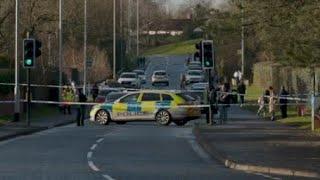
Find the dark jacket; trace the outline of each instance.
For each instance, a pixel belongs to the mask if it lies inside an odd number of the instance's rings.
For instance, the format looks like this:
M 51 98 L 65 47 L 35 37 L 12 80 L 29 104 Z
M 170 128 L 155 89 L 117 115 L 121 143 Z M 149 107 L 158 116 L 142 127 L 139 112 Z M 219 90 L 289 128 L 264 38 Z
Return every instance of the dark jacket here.
M 287 104 L 288 102 L 288 100 L 287 99 L 283 99 L 283 98 L 287 98 L 289 94 L 286 90 L 282 89 L 280 93 L 280 97 L 281 97 L 279 101 L 281 105 L 282 104 Z
M 246 92 L 246 85 L 243 83 L 241 83 L 239 84 L 237 89 L 239 94 L 245 94 Z

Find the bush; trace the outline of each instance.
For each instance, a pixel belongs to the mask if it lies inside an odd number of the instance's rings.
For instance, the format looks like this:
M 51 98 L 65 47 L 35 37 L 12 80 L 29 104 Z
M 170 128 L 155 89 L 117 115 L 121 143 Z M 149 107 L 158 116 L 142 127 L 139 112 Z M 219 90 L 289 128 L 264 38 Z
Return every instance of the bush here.
M 9 72 L 4 71 L 6 72 L 0 72 L 0 83 L 9 83 L 14 81 L 13 76 L 14 78 L 13 73 Z M 11 92 L 13 91 L 13 90 L 12 86 L 1 86 L 0 91 L 0 95 L 7 95 Z
M 8 68 L 9 66 L 9 60 L 8 56 L 1 54 L 0 55 L 0 68 Z

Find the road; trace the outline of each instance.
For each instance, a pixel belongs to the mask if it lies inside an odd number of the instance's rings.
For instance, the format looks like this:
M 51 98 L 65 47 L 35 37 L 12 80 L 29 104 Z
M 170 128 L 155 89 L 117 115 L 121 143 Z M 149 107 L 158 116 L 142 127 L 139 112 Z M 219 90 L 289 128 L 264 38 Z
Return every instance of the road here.
M 161 127 L 152 122 L 136 123 L 130 123 L 121 126 L 112 123 L 108 126 L 102 126 L 92 123 L 87 122 L 85 127 L 77 127 L 73 125 L 57 128 L 45 131 L 32 135 L 14 139 L 0 143 L 0 179 L 3 180 L 33 180 L 38 179 L 51 180 L 64 179 L 69 180 L 132 179 L 206 179 L 269 179 L 263 176 L 227 169 L 222 165 L 209 157 L 200 147 L 196 142 L 192 132 L 192 123 L 184 127 L 179 127 L 172 125 L 168 127 Z M 170 57 L 166 58 L 156 57 L 151 59 L 147 73 L 149 77 L 153 70 L 167 68 L 170 78 L 170 89 L 179 87 L 179 75 L 183 70 L 184 57 Z M 145 85 L 150 87 L 150 83 Z

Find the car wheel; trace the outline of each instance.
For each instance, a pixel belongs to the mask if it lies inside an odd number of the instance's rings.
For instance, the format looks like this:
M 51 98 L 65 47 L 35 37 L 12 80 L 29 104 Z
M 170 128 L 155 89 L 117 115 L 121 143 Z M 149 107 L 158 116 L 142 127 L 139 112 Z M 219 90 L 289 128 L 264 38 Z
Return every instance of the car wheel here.
M 96 120 L 99 124 L 104 125 L 105 125 L 109 124 L 110 120 L 110 116 L 109 116 L 108 112 L 105 111 L 105 110 L 101 110 L 97 112 L 96 116 Z
M 155 83 L 152 83 L 152 86 L 155 86 Z
M 178 121 L 173 122 L 178 126 L 185 126 L 183 125 L 187 124 L 188 121 L 182 120 Z
M 159 111 L 156 115 L 155 118 L 158 124 L 165 126 L 169 125 L 171 121 L 171 116 L 169 112 L 164 110 Z
M 123 125 L 127 123 L 126 121 L 116 121 L 115 123 L 119 125 Z

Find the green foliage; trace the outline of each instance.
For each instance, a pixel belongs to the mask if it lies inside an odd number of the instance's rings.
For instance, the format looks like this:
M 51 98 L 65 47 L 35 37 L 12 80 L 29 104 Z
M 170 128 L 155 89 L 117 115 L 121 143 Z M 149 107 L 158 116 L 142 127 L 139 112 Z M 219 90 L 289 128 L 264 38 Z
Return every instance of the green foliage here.
M 0 54 L 0 68 L 8 68 L 9 66 L 9 59 L 6 55 Z
M 0 83 L 8 83 L 13 82 L 14 78 L 13 80 L 14 76 L 13 73 L 6 71 L 2 72 L 0 72 Z M 0 91 L 0 95 L 6 95 L 13 91 L 12 87 L 8 86 L 1 86 Z
M 194 53 L 196 50 L 194 45 L 200 41 L 200 39 L 196 39 L 194 40 L 190 40 L 176 43 L 162 46 L 148 50 L 144 53 L 145 56 L 152 55 L 186 55 Z

